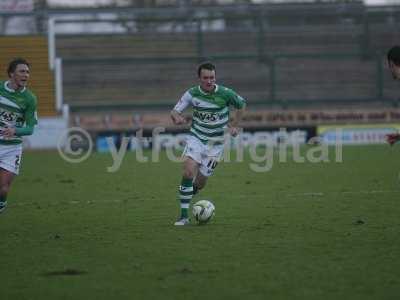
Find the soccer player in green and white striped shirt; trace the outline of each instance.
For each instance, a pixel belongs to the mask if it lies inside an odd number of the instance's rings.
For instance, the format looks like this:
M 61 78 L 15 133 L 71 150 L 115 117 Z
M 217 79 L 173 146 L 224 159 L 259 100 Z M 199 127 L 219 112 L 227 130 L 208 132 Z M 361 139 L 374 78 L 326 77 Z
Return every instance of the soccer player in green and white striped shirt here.
M 12 181 L 19 171 L 22 153 L 22 136 L 32 134 L 34 127 L 37 123 L 36 110 L 36 96 L 26 87 L 27 85 L 30 73 L 29 64 L 26 60 L 19 58 L 10 62 L 7 71 L 9 78 L 7 81 L 0 81 L 0 213 L 4 210 L 7 204 L 6 200 Z
M 179 197 L 181 210 L 181 214 L 179 218 L 175 223 L 177 226 L 189 224 L 189 219 L 188 212 L 191 200 L 194 194 L 205 186 L 207 179 L 213 172 L 218 162 L 222 158 L 224 143 L 224 133 L 227 128 L 232 136 L 236 136 L 239 132 L 238 125 L 245 107 L 245 100 L 231 89 L 216 84 L 216 70 L 214 65 L 210 63 L 203 63 L 198 68 L 197 72 L 200 84 L 187 90 L 171 112 L 171 117 L 174 123 L 178 125 L 185 123 L 185 119 L 181 114 L 190 105 L 193 109 L 192 124 L 190 130 L 190 136 L 187 141 L 185 149 L 183 154 L 184 158 L 183 175 L 179 191 Z M 229 108 L 232 107 L 236 109 L 236 116 L 232 119 L 229 118 Z

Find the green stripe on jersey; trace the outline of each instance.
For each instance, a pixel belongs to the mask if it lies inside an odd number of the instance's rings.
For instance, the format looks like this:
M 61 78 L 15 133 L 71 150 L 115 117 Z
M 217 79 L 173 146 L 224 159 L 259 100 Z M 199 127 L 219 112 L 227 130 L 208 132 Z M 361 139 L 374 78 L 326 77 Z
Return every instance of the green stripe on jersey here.
M 227 111 L 228 111 L 228 108 L 226 107 L 220 108 L 222 107 L 217 107 L 213 108 L 209 107 L 204 107 L 196 106 L 194 109 L 198 111 L 211 112 L 217 112 L 221 111 L 222 113 L 222 110 Z
M 194 123 L 191 125 L 193 126 L 191 127 L 198 131 L 199 131 L 203 134 L 210 136 L 218 136 L 223 135 L 224 131 L 224 128 L 212 129 L 210 129 L 204 128 Z
M 23 110 L 19 108 L 12 106 L 8 105 L 0 100 L 0 108 L 4 108 L 2 109 L 15 113 L 23 115 L 21 114 L 23 114 Z
M 207 140 L 212 141 L 220 141 L 224 139 L 224 132 L 216 133 L 212 134 L 206 133 L 197 129 L 191 126 L 190 131 L 199 137 L 199 139 L 207 141 Z
M 12 138 L 14 139 L 10 139 L 6 140 L 0 139 L 0 145 L 12 145 L 21 144 L 22 142 L 22 138 Z
M 227 119 L 224 121 L 220 123 L 216 124 L 210 124 L 204 123 L 199 120 L 196 118 L 194 118 L 193 121 L 193 123 L 199 126 L 209 129 L 214 129 L 223 128 L 228 124 L 229 120 Z

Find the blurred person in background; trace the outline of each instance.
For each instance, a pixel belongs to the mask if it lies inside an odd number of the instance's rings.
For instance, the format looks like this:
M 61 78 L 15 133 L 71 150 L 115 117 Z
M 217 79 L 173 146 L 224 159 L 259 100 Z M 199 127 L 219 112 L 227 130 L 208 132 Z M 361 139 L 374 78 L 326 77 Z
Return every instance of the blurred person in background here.
M 394 46 L 388 51 L 387 55 L 387 59 L 389 70 L 390 70 L 394 80 L 400 80 L 400 46 Z
M 398 80 L 400 80 L 400 46 L 394 46 L 388 51 L 387 56 L 387 60 L 389 69 L 392 75 L 393 79 Z M 400 139 L 400 133 L 394 133 L 386 135 L 386 139 L 389 144 L 392 145 L 399 141 Z
M 28 81 L 30 76 L 30 64 L 24 59 L 18 58 L 11 61 L 8 66 L 7 72 L 9 80 L 4 81 L 0 81 L 0 212 L 5 210 L 7 203 L 7 196 L 12 182 L 14 178 L 19 172 L 22 155 L 22 136 L 27 135 L 31 135 L 37 122 L 37 116 L 36 112 L 37 100 L 36 96 L 27 88 Z

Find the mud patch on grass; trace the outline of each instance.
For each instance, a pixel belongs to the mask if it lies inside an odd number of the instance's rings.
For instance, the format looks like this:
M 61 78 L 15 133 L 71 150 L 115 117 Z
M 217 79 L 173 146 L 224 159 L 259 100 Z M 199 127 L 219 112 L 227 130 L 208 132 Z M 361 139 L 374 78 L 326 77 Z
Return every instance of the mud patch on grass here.
M 49 277 L 64 276 L 77 276 L 87 274 L 87 272 L 82 270 L 72 269 L 64 269 L 66 270 L 61 270 L 46 272 L 42 273 L 41 275 L 45 277 Z

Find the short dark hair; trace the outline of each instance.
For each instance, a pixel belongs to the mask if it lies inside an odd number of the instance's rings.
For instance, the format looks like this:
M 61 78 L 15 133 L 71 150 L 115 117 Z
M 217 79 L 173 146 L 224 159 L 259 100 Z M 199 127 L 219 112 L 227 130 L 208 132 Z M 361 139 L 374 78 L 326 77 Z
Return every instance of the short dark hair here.
M 9 77 L 10 77 L 12 73 L 14 73 L 18 65 L 23 64 L 28 66 L 29 68 L 30 66 L 30 65 L 27 60 L 26 60 L 22 58 L 14 58 L 9 64 L 7 69 L 7 73 Z
M 198 67 L 198 68 L 197 72 L 199 78 L 200 76 L 202 68 L 203 69 L 209 70 L 212 71 L 216 71 L 216 69 L 215 65 L 210 62 L 203 62 L 205 63 L 201 63 Z
M 394 46 L 388 51 L 387 55 L 387 59 L 392 62 L 396 65 L 400 66 L 400 46 Z

